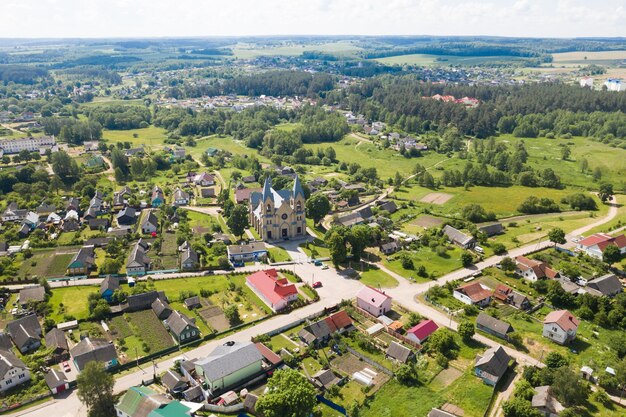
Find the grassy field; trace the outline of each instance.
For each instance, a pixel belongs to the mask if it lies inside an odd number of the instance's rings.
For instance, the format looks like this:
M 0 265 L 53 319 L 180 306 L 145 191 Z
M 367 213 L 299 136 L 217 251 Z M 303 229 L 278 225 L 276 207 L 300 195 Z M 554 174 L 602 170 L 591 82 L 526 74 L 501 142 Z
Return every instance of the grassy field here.
M 314 241 L 301 245 L 302 249 L 306 253 L 308 257 L 315 259 L 320 258 L 326 258 L 330 256 L 329 250 L 321 239 L 317 238 Z
M 64 315 L 72 316 L 78 320 L 87 318 L 89 314 L 87 299 L 90 293 L 98 292 L 99 286 L 70 286 L 62 288 L 56 288 L 52 290 L 52 294 L 49 301 L 50 309 L 48 316 L 58 323 L 65 321 Z
M 448 158 L 444 155 L 442 155 L 431 152 L 427 153 L 424 157 L 411 159 L 403 157 L 399 152 L 389 149 L 379 149 L 374 143 L 361 139 L 356 136 L 350 134 L 332 145 L 336 152 L 336 156 L 338 161 L 349 163 L 355 162 L 366 168 L 372 167 L 376 168 L 380 177 L 384 179 L 394 176 L 397 171 L 406 176 L 412 173 L 415 166 L 418 162 L 427 168 Z M 318 144 L 305 144 L 305 148 L 316 149 L 321 146 Z M 320 167 L 311 167 L 314 172 Z
M 57 254 L 57 249 L 47 249 L 43 250 L 35 250 L 31 258 L 23 260 L 18 273 L 20 276 L 55 277 L 59 277 L 64 276 L 69 263 L 73 257 L 75 253 L 61 253 Z
M 142 129 L 122 130 L 104 130 L 103 135 L 103 139 L 111 143 L 124 142 L 129 141 L 132 145 L 132 147 L 137 147 L 144 146 L 151 149 L 158 149 L 164 147 L 164 139 L 166 139 L 166 129 L 150 126 Z M 135 133 L 138 137 L 134 137 Z
M 626 51 L 620 50 L 616 51 L 599 51 L 601 52 L 582 51 L 559 53 L 552 54 L 553 58 L 553 64 L 556 66 L 577 66 L 581 65 L 584 66 L 594 64 L 598 65 L 613 66 L 625 60 L 626 60 Z
M 360 273 L 359 281 L 365 285 L 368 285 L 377 288 L 393 288 L 398 285 L 398 281 L 394 278 L 374 265 L 367 264 L 361 261 L 360 265 L 353 264 L 352 267 Z
M 288 253 L 285 249 L 275 246 L 277 247 L 272 247 L 268 249 L 268 251 L 271 262 L 277 263 L 278 262 L 286 262 L 291 260 L 291 259 Z
M 462 267 L 460 259 L 462 250 L 455 246 L 449 245 L 445 256 L 440 256 L 431 249 L 426 247 L 421 247 L 417 250 L 413 251 L 404 251 L 403 253 L 409 254 L 413 260 L 416 270 L 421 264 L 426 268 L 426 272 L 430 275 L 440 276 Z M 392 271 L 405 277 L 411 277 L 418 281 L 426 281 L 426 279 L 417 276 L 415 270 L 405 270 L 402 266 L 398 254 L 388 257 L 383 257 L 383 265 Z

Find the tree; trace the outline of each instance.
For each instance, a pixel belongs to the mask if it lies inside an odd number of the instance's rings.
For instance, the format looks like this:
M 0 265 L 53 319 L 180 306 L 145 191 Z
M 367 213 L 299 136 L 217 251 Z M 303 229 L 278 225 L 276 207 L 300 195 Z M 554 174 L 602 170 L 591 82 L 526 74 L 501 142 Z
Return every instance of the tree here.
M 306 214 L 310 219 L 311 217 L 316 225 L 322 219 L 330 212 L 331 206 L 330 202 L 327 196 L 321 193 L 314 193 L 306 202 Z
M 402 184 L 403 178 L 401 174 L 397 171 L 396 172 L 394 178 L 394 186 L 396 187 L 400 187 Z
M 103 364 L 96 361 L 90 361 L 77 377 L 77 394 L 79 399 L 87 408 L 89 417 L 108 417 L 115 415 L 113 394 L 114 380 L 113 376 L 105 371 Z
M 499 242 L 497 242 L 491 245 L 493 251 L 495 255 L 502 255 L 502 254 L 506 253 L 506 246 L 503 244 Z
M 117 259 L 106 258 L 102 264 L 100 272 L 103 274 L 115 274 L 119 273 L 120 269 L 121 269 L 122 265 L 121 261 Z
M 255 408 L 262 415 L 266 417 L 298 417 L 311 415 L 313 408 L 316 403 L 316 392 L 313 386 L 308 382 L 304 376 L 297 371 L 292 369 L 277 370 L 272 377 L 268 380 L 267 387 L 267 393 L 260 397 L 257 402 Z
M 232 233 L 240 238 L 243 236 L 246 227 L 248 227 L 248 208 L 242 204 L 237 204 L 232 210 L 227 220 L 227 225 L 230 229 Z
M 564 356 L 557 352 L 550 352 L 546 357 L 545 362 L 547 367 L 553 369 L 557 369 L 568 365 L 568 361 L 567 360 Z
M 552 228 L 548 233 L 548 238 L 551 243 L 553 241 L 555 248 L 557 244 L 566 244 L 565 233 L 562 229 L 558 228 Z
M 511 400 L 504 402 L 502 407 L 505 417 L 542 417 L 543 415 L 537 409 L 533 408 L 531 402 L 527 400 L 520 398 L 515 398 Z
M 241 320 L 237 306 L 233 304 L 229 306 L 224 310 L 224 314 L 229 321 L 229 322 L 231 326 L 235 326 L 241 323 Z
M 433 353 L 437 352 L 449 358 L 456 355 L 457 346 L 455 342 L 453 333 L 447 329 L 443 328 L 440 328 L 431 335 L 427 343 L 428 350 Z
M 579 377 L 580 376 L 568 367 L 564 366 L 555 370 L 553 374 L 554 380 L 550 388 L 550 393 L 556 397 L 564 406 L 569 407 L 581 404 L 587 400 L 589 393 L 588 385 Z
M 395 375 L 399 383 L 406 386 L 414 385 L 418 383 L 418 374 L 416 368 L 413 364 L 403 364 L 395 371 Z
M 586 158 L 582 158 L 580 162 L 581 172 L 584 173 L 589 169 L 589 164 L 587 159 Z
M 598 195 L 600 199 L 603 203 L 605 203 L 612 198 L 614 193 L 613 189 L 613 185 L 609 183 L 602 183 L 599 188 Z
M 51 157 L 51 163 L 54 174 L 57 175 L 65 184 L 71 183 L 78 179 L 79 172 L 79 168 L 75 160 L 72 159 L 67 153 L 63 151 L 55 152 Z
M 568 147 L 570 146 L 563 146 L 561 150 L 561 156 L 564 161 L 568 160 L 571 154 L 571 149 Z
M 461 337 L 462 337 L 463 341 L 467 343 L 471 340 L 475 333 L 475 327 L 473 323 L 468 321 L 467 321 L 460 323 L 458 327 L 458 332 Z
M 478 223 L 495 220 L 495 213 L 491 212 L 487 212 L 481 205 L 475 204 L 469 204 L 464 206 L 461 214 L 465 219 L 474 223 Z
M 506 272 L 511 272 L 515 270 L 516 268 L 516 262 L 511 258 L 507 256 L 507 257 L 502 258 L 501 262 L 500 260 L 500 265 L 502 269 Z
M 619 248 L 615 244 L 611 244 L 606 247 L 602 253 L 603 261 L 609 265 L 611 265 L 620 261 L 621 259 L 621 253 Z
M 463 267 L 467 267 L 471 265 L 473 262 L 473 258 L 471 254 L 468 252 L 466 251 L 462 253 L 460 259 L 463 266 Z
M 345 243 L 344 237 L 336 231 L 332 231 L 325 240 L 326 244 L 329 249 L 331 260 L 334 266 L 336 267 L 345 261 L 347 254 L 347 249 Z

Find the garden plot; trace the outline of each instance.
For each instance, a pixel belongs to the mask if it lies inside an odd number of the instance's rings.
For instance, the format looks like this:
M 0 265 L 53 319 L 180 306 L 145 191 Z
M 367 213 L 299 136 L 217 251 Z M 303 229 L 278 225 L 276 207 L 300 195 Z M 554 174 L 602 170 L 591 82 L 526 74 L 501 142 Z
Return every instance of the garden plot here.
M 440 386 L 443 388 L 447 387 L 463 375 L 463 372 L 451 366 L 447 367 L 449 368 L 443 370 L 433 379 L 432 384 L 435 385 Z
M 209 303 L 205 303 L 209 306 L 199 309 L 197 312 L 204 320 L 207 323 L 214 329 L 218 332 L 226 330 L 230 328 L 230 324 L 228 320 L 225 316 L 221 308 L 220 308 Z
M 420 202 L 432 204 L 442 205 L 444 204 L 454 196 L 451 194 L 435 192 L 436 193 L 430 193 L 423 197 L 420 201 Z
M 351 377 L 354 373 L 359 372 L 372 377 L 373 385 L 377 387 L 381 386 L 390 379 L 387 375 L 379 370 L 379 369 L 360 360 L 355 356 L 346 352 L 345 354 L 338 356 L 332 360 L 332 366 L 336 368 L 341 372 Z
M 427 229 L 431 227 L 436 227 L 442 224 L 443 220 L 439 218 L 427 215 L 419 217 L 412 222 L 413 223 L 425 229 Z

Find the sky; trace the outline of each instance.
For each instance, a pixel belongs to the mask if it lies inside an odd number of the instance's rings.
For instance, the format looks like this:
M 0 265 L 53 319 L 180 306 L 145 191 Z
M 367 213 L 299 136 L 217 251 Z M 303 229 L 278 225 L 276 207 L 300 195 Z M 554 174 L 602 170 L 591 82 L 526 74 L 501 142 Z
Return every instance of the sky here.
M 352 0 L 0 0 L 0 38 L 76 37 L 81 38 L 118 37 L 250 36 L 255 35 L 484 35 L 526 37 L 585 37 L 626 36 L 626 0 Z

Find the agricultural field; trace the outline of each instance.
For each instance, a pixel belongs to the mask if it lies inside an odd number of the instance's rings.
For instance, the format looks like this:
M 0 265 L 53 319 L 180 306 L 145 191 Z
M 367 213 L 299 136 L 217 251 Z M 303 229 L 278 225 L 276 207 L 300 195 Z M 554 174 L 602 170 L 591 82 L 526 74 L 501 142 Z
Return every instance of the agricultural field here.
M 553 65 L 558 66 L 585 66 L 595 64 L 595 65 L 614 66 L 626 60 L 626 51 L 620 50 L 615 51 L 602 51 L 598 52 L 594 51 L 582 51 L 559 53 L 552 54 L 553 58 Z
M 409 54 L 407 55 L 399 55 L 372 59 L 375 61 L 388 65 L 404 65 L 427 66 L 469 65 L 478 65 L 488 63 L 501 62 L 510 63 L 521 60 L 521 58 L 509 56 L 490 56 L 486 57 L 476 56 L 463 56 L 441 55 L 417 54 Z
M 353 56 L 362 49 L 357 46 L 351 41 L 338 41 L 336 42 L 313 43 L 304 45 L 293 43 L 288 43 L 278 46 L 259 47 L 258 45 L 248 44 L 240 42 L 232 47 L 235 57 L 239 59 L 250 59 L 261 56 L 297 56 L 307 51 L 313 51 L 349 57 Z
M 15 259 L 15 262 L 22 262 L 18 272 L 18 276 L 25 276 L 29 278 L 33 276 L 40 277 L 61 277 L 65 275 L 68 264 L 76 253 L 73 249 L 67 248 L 55 249 L 35 250 L 32 257 L 28 259 L 23 259 L 23 254 L 18 254 Z

